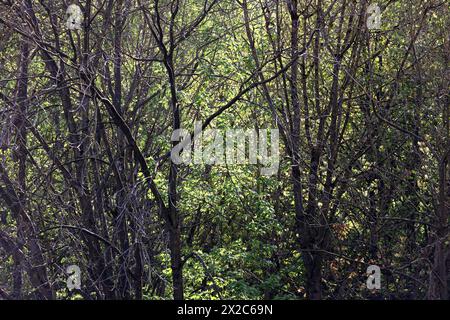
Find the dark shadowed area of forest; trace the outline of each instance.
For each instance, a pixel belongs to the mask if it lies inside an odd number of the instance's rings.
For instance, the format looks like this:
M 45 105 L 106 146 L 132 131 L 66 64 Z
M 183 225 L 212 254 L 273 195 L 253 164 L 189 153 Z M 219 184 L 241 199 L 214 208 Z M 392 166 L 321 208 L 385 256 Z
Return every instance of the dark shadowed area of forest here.
M 61 0 L 0 0 L 0 300 L 84 299 L 88 300 L 231 299 L 277 300 L 320 299 L 450 299 L 450 103 L 449 99 L 450 17 L 448 1 L 440 0 Z M 204 145 L 197 142 L 201 132 Z

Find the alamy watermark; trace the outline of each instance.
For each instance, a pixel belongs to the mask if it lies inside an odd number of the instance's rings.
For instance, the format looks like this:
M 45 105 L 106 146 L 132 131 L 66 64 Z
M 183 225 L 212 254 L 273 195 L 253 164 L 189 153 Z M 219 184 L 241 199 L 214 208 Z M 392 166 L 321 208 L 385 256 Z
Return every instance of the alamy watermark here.
M 210 165 L 259 164 L 263 166 L 260 174 L 268 176 L 274 175 L 278 171 L 280 158 L 279 145 L 279 133 L 278 129 L 229 129 L 225 130 L 211 129 L 202 130 L 202 122 L 196 122 L 194 126 L 194 133 L 192 138 L 190 131 L 183 129 L 178 129 L 173 132 L 171 139 L 174 142 L 180 142 L 171 151 L 171 159 L 176 164 L 206 164 Z
M 80 290 L 81 288 L 81 271 L 79 266 L 77 265 L 69 265 L 66 269 L 66 273 L 69 275 L 66 281 L 67 287 L 70 291 L 74 290 L 75 289 Z
M 80 30 L 81 28 L 82 23 L 83 19 L 83 14 L 81 9 L 78 5 L 74 4 L 72 4 L 68 6 L 66 13 L 67 16 L 66 25 L 69 30 Z
M 372 290 L 376 289 L 377 290 L 381 289 L 381 270 L 379 266 L 375 265 L 370 265 L 367 269 L 366 274 L 367 272 L 368 276 L 366 283 L 367 289 Z

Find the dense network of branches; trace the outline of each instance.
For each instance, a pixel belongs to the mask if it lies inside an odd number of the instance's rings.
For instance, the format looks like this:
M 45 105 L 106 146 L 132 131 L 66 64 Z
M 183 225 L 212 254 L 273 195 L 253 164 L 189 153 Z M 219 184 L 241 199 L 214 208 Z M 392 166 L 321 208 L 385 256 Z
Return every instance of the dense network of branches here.
M 0 0 L 0 299 L 425 299 L 448 299 L 450 291 L 450 105 L 449 101 L 450 15 L 447 0 L 378 0 L 382 21 L 378 29 L 367 28 L 369 0 Z M 260 164 L 175 164 L 170 157 L 173 130 L 184 128 L 192 132 L 198 120 L 206 128 L 279 129 L 281 162 L 275 176 L 261 176 Z M 366 269 L 372 264 L 381 267 L 381 290 L 366 289 Z M 68 265 L 79 265 L 82 285 L 77 290 L 66 287 Z M 69 25 L 78 11 L 66 11 L 72 3 L 82 9 L 79 27 Z

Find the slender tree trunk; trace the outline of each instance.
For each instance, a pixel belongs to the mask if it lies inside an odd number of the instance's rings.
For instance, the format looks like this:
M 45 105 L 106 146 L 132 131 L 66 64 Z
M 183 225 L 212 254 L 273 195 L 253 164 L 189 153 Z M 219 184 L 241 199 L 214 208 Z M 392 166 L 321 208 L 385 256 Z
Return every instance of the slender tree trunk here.
M 18 149 L 16 153 L 16 157 L 19 163 L 18 178 L 18 183 L 19 189 L 15 195 L 11 194 L 11 199 L 14 203 L 11 205 L 15 208 L 18 233 L 19 245 L 26 245 L 30 251 L 31 257 L 31 266 L 28 271 L 31 282 L 38 292 L 37 296 L 41 299 L 52 299 L 53 293 L 48 279 L 45 261 L 36 231 L 31 217 L 26 211 L 27 202 L 26 195 L 26 175 L 27 143 L 26 120 L 28 88 L 29 46 L 25 38 L 21 44 L 20 73 L 18 83 L 18 95 L 17 100 L 19 109 L 17 115 L 17 120 L 15 124 L 17 129 L 18 143 Z M 21 296 L 21 276 L 19 276 L 19 270 L 15 270 L 15 286 L 14 290 L 15 294 Z M 7 180 L 6 172 L 3 172 L 4 179 Z

